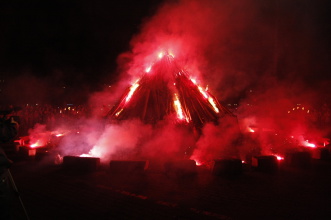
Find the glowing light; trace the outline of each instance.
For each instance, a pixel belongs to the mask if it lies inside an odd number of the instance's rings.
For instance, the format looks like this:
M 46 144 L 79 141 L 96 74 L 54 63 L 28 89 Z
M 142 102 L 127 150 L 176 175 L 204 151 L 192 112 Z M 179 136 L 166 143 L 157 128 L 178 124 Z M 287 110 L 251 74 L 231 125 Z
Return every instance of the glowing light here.
M 123 107 L 122 109 L 118 111 L 115 115 L 116 117 L 120 115 L 120 114 L 123 110 Z
M 188 123 L 188 119 L 184 116 L 184 113 L 180 102 L 176 93 L 173 95 L 175 96 L 174 99 L 174 103 L 175 109 L 177 113 L 177 117 L 181 120 L 185 120 L 185 118 Z
M 277 155 L 275 155 L 278 161 L 284 160 L 284 157 Z
M 304 144 L 306 147 L 315 148 L 316 146 L 316 145 L 308 142 L 308 140 L 306 140 Z
M 126 103 L 129 101 L 130 101 L 131 98 L 134 93 L 139 86 L 138 81 L 140 80 L 137 80 L 130 88 L 130 90 L 125 100 L 125 104 Z
M 35 148 L 43 146 L 43 145 L 40 140 L 37 140 L 35 143 L 30 145 L 30 148 Z
M 206 91 L 208 90 L 208 86 L 207 86 L 205 91 L 201 86 L 197 85 L 197 83 L 195 79 L 191 78 L 190 80 L 196 85 L 200 93 L 202 94 L 205 99 L 208 99 L 208 101 L 212 106 L 215 112 L 218 113 L 219 113 L 219 108 L 218 110 L 217 105 L 215 101 L 212 97 L 210 97 Z
M 148 74 L 150 71 L 152 66 L 150 66 L 146 68 L 145 70 Z
M 207 99 L 208 99 L 208 94 L 199 86 L 197 86 L 201 94 Z
M 64 136 L 64 134 L 57 134 L 54 136 L 59 137 Z
M 252 133 L 256 132 L 254 131 L 256 130 L 254 130 L 250 127 L 248 127 L 248 131 Z
M 162 53 L 161 51 L 158 55 L 159 58 L 161 59 L 164 55 L 163 51 Z
M 210 104 L 211 104 L 213 108 L 216 113 L 219 113 L 219 109 L 218 109 L 216 104 L 213 98 L 211 97 L 209 97 L 208 100 Z
M 83 154 L 79 155 L 79 157 L 92 157 L 92 155 L 88 154 Z
M 195 159 L 194 161 L 195 161 L 196 166 L 200 166 L 204 164 L 203 163 Z
M 243 160 L 241 161 L 242 163 L 243 164 L 247 163 Z

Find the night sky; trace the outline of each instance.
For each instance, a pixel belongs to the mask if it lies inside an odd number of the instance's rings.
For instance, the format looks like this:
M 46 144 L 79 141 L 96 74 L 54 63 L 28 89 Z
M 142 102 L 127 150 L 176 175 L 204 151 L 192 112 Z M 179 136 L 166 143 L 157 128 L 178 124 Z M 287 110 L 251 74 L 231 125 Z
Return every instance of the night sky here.
M 144 0 L 137 2 L 130 0 L 113 1 L 87 0 L 68 1 L 64 0 L 50 1 L 41 0 L 35 1 L 12 0 L 0 2 L 0 72 L 4 79 L 11 80 L 23 75 L 27 77 L 33 76 L 37 83 L 45 80 L 56 88 L 72 88 L 72 91 L 79 89 L 85 95 L 90 92 L 100 89 L 103 85 L 116 81 L 118 75 L 116 71 L 118 55 L 130 49 L 130 41 L 134 35 L 139 33 L 142 24 L 157 11 L 158 6 L 165 1 L 157 0 Z M 303 53 L 307 53 L 303 59 L 297 59 L 303 63 L 308 62 L 313 56 L 314 62 L 308 68 L 315 73 L 302 76 L 308 81 L 315 79 L 330 80 L 330 61 L 331 57 L 329 52 L 331 48 L 330 37 L 331 32 L 329 11 L 330 1 L 323 0 L 319 1 L 306 0 L 284 3 L 288 1 L 279 0 L 282 10 L 280 10 L 280 21 L 287 19 L 286 23 L 280 25 L 280 29 L 288 34 L 278 38 L 283 41 L 283 48 L 291 47 L 290 53 L 283 53 L 295 62 L 296 53 L 307 41 L 312 47 L 308 46 L 304 48 Z M 268 20 L 271 15 L 266 11 L 260 13 L 262 20 Z M 264 0 L 251 0 L 263 8 Z M 298 25 L 296 18 L 297 14 L 303 18 Z M 316 41 L 313 45 L 307 39 Z M 273 1 L 270 5 L 274 5 L 278 1 Z M 300 37 L 300 31 L 306 36 Z M 284 69 L 289 62 L 283 64 Z M 305 3 L 296 5 L 299 1 Z M 282 56 L 278 62 L 282 63 Z M 53 93 L 57 93 L 55 88 Z
M 140 1 L 136 4 L 129 0 L 115 1 L 87 1 L 83 0 L 75 1 L 58 0 L 54 1 L 31 1 L 15 0 L 11 1 L 0 1 L 0 72 L 8 79 L 26 73 L 41 78 L 47 77 L 55 79 L 55 83 L 76 87 L 87 82 L 93 87 L 97 87 L 104 78 L 111 80 L 116 68 L 116 57 L 123 52 L 129 50 L 129 43 L 132 36 L 138 32 L 143 19 L 154 14 L 159 1 L 147 0 Z

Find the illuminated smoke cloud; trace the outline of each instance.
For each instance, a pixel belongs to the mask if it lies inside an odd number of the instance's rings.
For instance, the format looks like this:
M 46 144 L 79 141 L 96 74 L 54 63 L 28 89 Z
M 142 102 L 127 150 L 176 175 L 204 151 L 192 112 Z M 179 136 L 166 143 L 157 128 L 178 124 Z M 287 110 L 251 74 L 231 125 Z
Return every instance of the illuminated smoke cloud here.
M 202 135 L 196 144 L 196 148 L 193 152 L 191 159 L 195 160 L 198 164 L 202 164 L 207 163 L 215 159 L 235 158 L 240 156 L 239 152 L 241 143 L 239 142 L 240 138 L 240 131 L 235 119 L 230 117 L 226 117 L 221 119 L 218 125 L 213 124 L 209 123 L 205 125 L 202 131 Z
M 187 71 L 204 84 L 209 84 L 209 88 L 221 100 L 232 100 L 241 96 L 240 107 L 236 112 L 243 132 L 250 131 L 270 131 L 273 135 L 283 133 L 287 135 L 299 135 L 312 129 L 306 116 L 298 117 L 288 112 L 296 103 L 301 103 L 310 109 L 319 104 L 318 100 L 319 93 L 310 89 L 300 77 L 310 74 L 303 64 L 309 59 L 309 55 L 294 55 L 294 51 L 302 47 L 307 52 L 312 42 L 308 35 L 303 35 L 311 30 L 301 25 L 295 26 L 295 21 L 299 21 L 303 14 L 297 11 L 292 11 L 293 15 L 287 11 L 288 4 L 283 1 L 283 5 L 275 5 L 275 2 L 259 2 L 251 0 L 220 1 L 216 0 L 184 0 L 166 2 L 159 9 L 157 13 L 143 24 L 140 33 L 133 37 L 131 43 L 132 51 L 121 54 L 118 58 L 119 69 L 122 73 L 119 83 L 110 90 L 94 94 L 91 99 L 92 106 L 113 105 L 118 99 L 124 90 L 123 86 L 130 85 L 151 66 L 160 52 L 166 52 L 173 55 L 178 62 L 187 69 Z M 154 129 L 137 121 L 127 121 L 117 125 L 107 125 L 104 130 L 100 128 L 94 130 L 93 126 L 90 132 L 84 138 L 88 138 L 87 144 L 92 149 L 90 154 L 101 155 L 108 159 L 119 157 L 129 157 L 135 154 L 141 157 L 169 157 L 185 150 L 186 146 L 194 145 L 195 140 L 183 138 L 186 131 L 178 128 L 169 121 L 164 122 L 163 126 Z M 193 153 L 192 159 L 208 160 L 217 157 L 224 157 L 238 154 L 238 150 L 245 152 L 250 143 L 245 143 L 240 147 L 233 143 L 238 134 L 236 129 L 232 128 L 233 124 L 226 121 L 217 126 L 208 123 L 203 129 L 201 138 L 196 143 L 196 149 Z M 267 153 L 271 150 L 266 136 L 257 136 L 256 143 L 262 145 L 262 153 Z M 277 31 L 282 30 L 287 25 L 294 28 L 285 33 L 277 35 Z M 287 19 L 287 15 L 291 15 L 293 19 Z

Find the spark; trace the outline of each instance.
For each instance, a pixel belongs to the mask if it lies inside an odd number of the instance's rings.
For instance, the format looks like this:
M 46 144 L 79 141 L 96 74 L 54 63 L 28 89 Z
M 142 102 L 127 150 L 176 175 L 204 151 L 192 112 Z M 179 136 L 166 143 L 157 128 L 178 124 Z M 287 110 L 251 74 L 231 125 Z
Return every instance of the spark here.
M 121 115 L 119 114 L 123 111 L 123 107 L 122 109 L 118 111 L 115 115 L 117 116 Z

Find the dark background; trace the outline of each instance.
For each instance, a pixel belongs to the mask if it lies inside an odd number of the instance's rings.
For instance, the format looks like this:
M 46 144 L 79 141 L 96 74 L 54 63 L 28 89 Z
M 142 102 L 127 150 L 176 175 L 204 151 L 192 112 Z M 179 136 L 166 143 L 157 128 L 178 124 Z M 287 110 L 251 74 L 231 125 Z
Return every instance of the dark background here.
M 105 82 L 110 83 L 116 79 L 116 57 L 121 53 L 130 49 L 129 44 L 131 38 L 138 31 L 143 20 L 154 13 L 160 1 L 146 0 L 139 1 L 139 4 L 130 0 L 112 1 L 88 1 L 84 0 L 74 1 L 59 0 L 55 1 L 33 1 L 16 0 L 12 1 L 1 1 L 0 6 L 0 73 L 6 81 L 22 79 L 20 76 L 24 75 L 25 83 L 31 78 L 32 83 L 45 82 L 50 84 L 57 88 L 71 88 L 84 90 L 83 97 L 88 92 L 100 89 Z M 18 81 L 18 85 L 24 84 Z
M 119 54 L 130 50 L 130 41 L 134 35 L 139 33 L 142 24 L 157 11 L 158 7 L 165 1 L 157 0 L 143 0 L 138 2 L 130 0 L 112 1 L 89 1 L 85 0 L 75 1 L 58 0 L 54 1 L 33 1 L 13 0 L 0 2 L 0 76 L 1 102 L 5 103 L 18 102 L 70 102 L 83 103 L 91 92 L 102 90 L 105 86 L 113 83 L 118 79 L 117 64 L 116 60 Z M 259 4 L 262 9 L 278 7 L 279 11 L 275 14 L 275 9 L 259 12 L 260 20 L 272 20 L 271 16 L 279 16 L 279 32 L 278 39 L 282 49 L 279 53 L 279 67 L 287 71 L 279 71 L 279 77 L 284 78 L 288 73 L 286 65 L 296 64 L 299 68 L 291 68 L 303 72 L 307 70 L 308 74 L 302 76 L 306 82 L 319 86 L 321 81 L 329 83 L 331 72 L 330 63 L 331 33 L 329 1 L 297 0 L 293 1 L 275 0 L 271 1 L 251 0 L 255 4 Z M 253 53 L 254 48 L 245 55 Z M 304 36 L 300 37 L 300 31 Z M 311 40 L 316 41 L 312 45 Z M 19 95 L 14 91 L 20 91 Z M 30 83 L 30 87 L 25 85 Z

